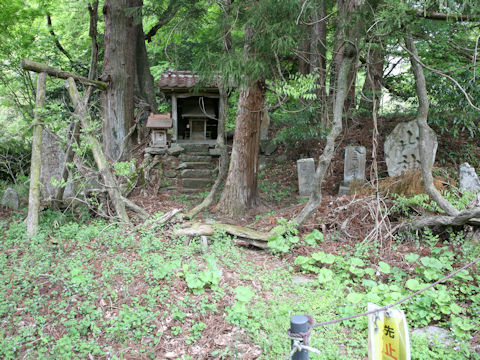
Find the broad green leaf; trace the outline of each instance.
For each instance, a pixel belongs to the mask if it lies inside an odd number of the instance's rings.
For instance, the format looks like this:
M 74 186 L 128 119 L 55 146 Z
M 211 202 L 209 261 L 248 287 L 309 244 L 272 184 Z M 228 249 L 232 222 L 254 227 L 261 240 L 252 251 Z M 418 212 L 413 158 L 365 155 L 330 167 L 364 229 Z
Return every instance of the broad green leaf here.
M 381 260 L 378 264 L 378 270 L 385 274 L 390 274 L 391 272 L 391 270 L 390 265 L 382 261 Z
M 409 262 L 412 263 L 417 261 L 419 257 L 419 255 L 414 253 L 410 253 L 405 255 L 405 259 Z
M 235 291 L 237 300 L 241 302 L 246 303 L 250 301 L 255 295 L 255 293 L 250 287 L 244 286 L 239 286 L 233 291 Z

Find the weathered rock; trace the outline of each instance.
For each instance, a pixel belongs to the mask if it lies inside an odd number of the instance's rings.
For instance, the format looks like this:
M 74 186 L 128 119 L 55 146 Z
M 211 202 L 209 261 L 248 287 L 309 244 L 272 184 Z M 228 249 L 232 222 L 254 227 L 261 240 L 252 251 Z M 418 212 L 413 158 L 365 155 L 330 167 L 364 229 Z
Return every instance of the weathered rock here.
M 349 183 L 355 180 L 365 180 L 365 174 L 366 152 L 366 148 L 362 146 L 347 146 L 345 149 L 344 172 L 344 182 Z
M 454 338 L 448 330 L 441 328 L 437 326 L 428 326 L 428 327 L 416 329 L 412 331 L 412 335 L 419 335 L 424 336 L 431 340 L 432 344 L 435 339 L 440 343 L 441 343 L 448 347 L 454 345 Z
M 168 178 L 174 178 L 178 176 L 178 172 L 175 170 L 166 170 L 164 173 L 164 175 Z
M 260 143 L 260 148 L 261 152 L 268 156 L 272 154 L 277 148 L 277 145 L 272 141 L 274 140 L 261 140 Z
M 211 148 L 213 149 L 209 149 L 209 154 L 212 156 L 218 157 L 221 156 L 221 152 L 219 148 Z
M 350 193 L 350 184 L 348 183 L 342 182 L 339 187 L 338 195 L 349 195 Z
M 9 208 L 14 210 L 18 210 L 19 206 L 19 198 L 18 194 L 13 188 L 9 187 L 5 190 L 5 191 L 1 201 L 1 205 L 4 207 Z
M 269 112 L 265 109 L 263 113 L 260 131 L 260 140 L 267 140 L 268 138 L 268 132 L 270 123 L 270 119 L 268 113 Z
M 298 176 L 299 196 L 309 196 L 313 189 L 313 183 L 315 172 L 315 164 L 313 158 L 308 158 L 306 159 L 301 159 L 297 160 L 297 172 Z
M 478 192 L 480 188 L 480 181 L 478 177 L 474 168 L 467 163 L 463 163 L 460 167 L 459 178 L 459 187 L 461 190 L 473 192 Z
M 411 121 L 398 124 L 393 131 L 387 138 L 384 145 L 385 158 L 389 176 L 396 176 L 407 170 L 421 168 L 419 152 L 419 129 L 416 121 Z M 428 162 L 428 166 L 433 166 L 438 145 L 435 133 L 432 129 L 428 128 L 426 135 L 426 149 Z
M 182 146 L 185 150 L 185 152 L 186 152 L 209 155 L 209 147 L 211 147 L 207 144 L 182 144 Z
M 266 156 L 264 155 L 260 155 L 258 159 L 258 164 L 259 170 L 262 170 L 266 168 L 267 164 Z
M 167 149 L 163 148 L 153 147 L 149 147 L 145 148 L 145 153 L 148 153 L 152 155 L 159 155 L 167 153 Z
M 168 149 L 168 154 L 172 155 L 173 156 L 177 156 L 184 152 L 185 149 L 182 147 L 178 145 L 174 145 L 169 148 Z
M 174 185 L 174 179 L 165 177 L 163 177 L 160 182 L 159 187 L 162 188 L 170 187 L 170 186 Z
M 184 169 L 186 170 L 182 170 L 181 175 L 182 178 L 201 178 L 208 177 L 212 176 L 212 172 L 211 170 L 199 169 Z
M 213 166 L 214 165 L 210 162 L 184 162 L 177 166 L 177 169 L 211 169 Z
M 207 155 L 195 155 L 183 154 L 179 156 L 179 160 L 183 162 L 210 162 L 212 158 L 211 156 Z
M 41 190 L 42 196 L 44 200 L 51 200 L 55 198 L 59 186 L 52 185 L 52 181 L 54 183 L 60 184 L 61 180 L 62 172 L 65 161 L 66 155 L 60 145 L 58 144 L 59 138 L 47 129 L 44 129 L 42 133 L 42 143 L 41 174 L 40 181 L 42 185 Z M 65 199 L 73 196 L 74 192 L 74 187 L 72 181 L 67 181 L 67 182 L 63 197 Z
M 198 178 L 185 178 L 183 179 L 182 180 L 182 186 L 186 188 L 203 188 L 207 186 L 207 185 L 211 185 L 213 181 L 212 179 Z

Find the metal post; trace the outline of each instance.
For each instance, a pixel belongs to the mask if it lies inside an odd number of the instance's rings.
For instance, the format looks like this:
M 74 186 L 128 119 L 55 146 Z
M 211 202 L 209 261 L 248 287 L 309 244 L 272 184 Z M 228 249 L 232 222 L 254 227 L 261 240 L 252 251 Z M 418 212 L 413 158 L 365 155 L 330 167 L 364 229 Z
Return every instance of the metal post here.
M 291 318 L 290 323 L 290 334 L 300 333 L 304 333 L 308 331 L 309 327 L 308 318 L 303 315 L 296 315 Z M 309 354 L 307 350 L 303 350 L 301 351 L 296 351 L 292 357 L 292 360 L 309 360 Z M 291 343 L 292 345 L 292 351 L 293 349 L 293 339 Z

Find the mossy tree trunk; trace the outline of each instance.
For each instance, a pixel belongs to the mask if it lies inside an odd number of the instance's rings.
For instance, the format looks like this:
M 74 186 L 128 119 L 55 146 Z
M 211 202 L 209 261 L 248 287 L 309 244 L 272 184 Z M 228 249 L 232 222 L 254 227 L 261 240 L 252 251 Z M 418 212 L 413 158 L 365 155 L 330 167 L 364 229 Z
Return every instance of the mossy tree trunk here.
M 33 129 L 33 136 L 31 162 L 29 198 L 27 221 L 27 234 L 29 238 L 33 237 L 38 231 L 39 210 L 40 204 L 40 189 L 41 155 L 42 134 L 43 128 L 42 124 L 43 112 L 45 108 L 46 82 L 47 72 L 40 72 L 37 77 L 37 84 L 36 99 Z

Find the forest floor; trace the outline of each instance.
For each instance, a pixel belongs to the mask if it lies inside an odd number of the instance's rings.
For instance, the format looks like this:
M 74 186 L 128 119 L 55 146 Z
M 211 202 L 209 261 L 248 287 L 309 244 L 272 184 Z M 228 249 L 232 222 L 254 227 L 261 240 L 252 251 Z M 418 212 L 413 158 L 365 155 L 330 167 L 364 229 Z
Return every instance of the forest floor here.
M 278 149 L 276 155 L 287 154 L 289 160 L 279 163 L 273 155 L 258 178 L 262 204 L 239 222 L 243 225 L 264 231 L 278 228 L 280 244 L 266 251 L 240 245 L 226 233 L 218 232 L 208 240 L 208 248 L 198 239 L 173 236 L 173 231 L 183 220 L 176 218 L 164 225 L 156 224 L 157 217 L 173 208 L 187 210 L 200 201 L 164 194 L 153 197 L 139 191 L 131 198 L 152 213 L 152 219 L 129 226 L 94 218 L 89 213 L 65 213 L 47 210 L 42 212 L 40 234 L 31 241 L 25 237 L 25 207 L 15 212 L 0 210 L 0 359 L 208 359 L 282 359 L 290 353 L 290 341 L 286 335 L 291 315 L 308 313 L 319 322 L 365 311 L 367 301 L 385 305 L 400 299 L 453 271 L 480 255 L 480 244 L 477 234 L 467 228 L 396 234 L 395 229 L 403 217 L 428 211 L 428 200 L 382 197 L 380 203 L 374 195 L 337 196 L 338 185 L 343 177 L 342 147 L 346 144 L 364 145 L 369 149 L 371 133 L 368 127 L 353 126 L 351 132 L 344 134 L 325 184 L 322 206 L 298 234 L 282 218 L 289 220 L 301 209 L 303 200 L 296 197 L 296 158 L 301 150 Z M 412 335 L 412 359 L 480 359 L 480 272 L 476 266 L 399 307 L 405 311 L 410 330 L 435 325 L 448 330 L 448 339 Z M 323 351 L 321 356 L 312 354 L 311 359 L 367 359 L 366 317 L 314 329 L 310 345 Z M 212 209 L 197 218 L 204 221 L 229 221 Z M 438 149 L 449 169 L 457 166 L 448 159 L 448 148 Z M 454 182 L 452 172 L 440 171 L 446 184 Z M 379 175 L 384 176 L 385 164 L 378 157 Z M 316 156 L 318 152 L 304 150 L 304 154 Z M 450 150 L 463 146 L 460 139 Z M 319 144 L 309 144 L 309 148 L 319 149 Z M 370 171 L 371 161 L 367 161 L 367 175 Z

